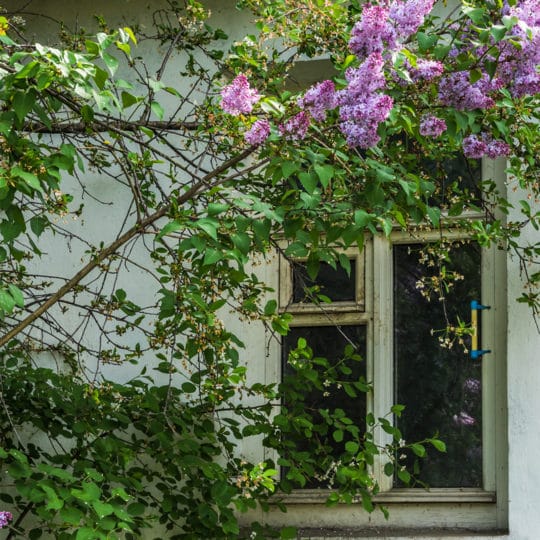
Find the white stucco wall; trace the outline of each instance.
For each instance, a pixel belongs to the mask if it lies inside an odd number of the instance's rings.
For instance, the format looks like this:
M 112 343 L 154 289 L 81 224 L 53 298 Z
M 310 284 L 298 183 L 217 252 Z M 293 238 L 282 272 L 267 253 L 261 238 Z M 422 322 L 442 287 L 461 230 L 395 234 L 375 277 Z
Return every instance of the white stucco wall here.
M 508 397 L 509 483 L 509 526 L 512 540 L 537 540 L 540 536 L 540 468 L 537 464 L 540 450 L 540 333 L 531 316 L 530 309 L 524 304 L 515 301 L 523 292 L 523 281 L 520 275 L 520 268 L 518 259 L 509 255 L 508 261 Z M 530 227 L 523 231 L 525 239 L 532 243 L 540 242 L 540 233 Z M 509 191 L 509 199 L 518 201 L 521 193 Z M 519 214 L 515 213 L 508 218 L 520 219 Z M 538 203 L 535 209 L 540 210 Z

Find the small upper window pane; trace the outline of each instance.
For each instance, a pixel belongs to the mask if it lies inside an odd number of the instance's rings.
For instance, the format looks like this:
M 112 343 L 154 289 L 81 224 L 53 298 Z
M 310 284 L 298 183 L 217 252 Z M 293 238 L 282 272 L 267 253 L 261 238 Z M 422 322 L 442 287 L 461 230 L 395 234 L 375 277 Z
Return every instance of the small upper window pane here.
M 320 263 L 318 275 L 314 281 L 308 275 L 305 263 L 295 262 L 292 265 L 293 281 L 293 303 L 312 303 L 316 299 L 318 294 L 322 294 L 334 302 L 354 302 L 356 298 L 356 260 L 350 260 L 351 268 L 350 276 L 339 264 L 334 270 L 328 263 Z

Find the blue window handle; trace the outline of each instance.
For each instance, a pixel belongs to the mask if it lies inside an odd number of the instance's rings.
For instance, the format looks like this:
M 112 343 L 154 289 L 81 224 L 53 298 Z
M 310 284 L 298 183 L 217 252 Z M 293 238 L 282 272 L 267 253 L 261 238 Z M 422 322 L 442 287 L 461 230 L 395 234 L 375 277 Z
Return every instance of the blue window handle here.
M 472 359 L 476 359 L 481 358 L 484 354 L 492 352 L 490 350 L 478 349 L 478 311 L 488 309 L 492 306 L 483 305 L 476 300 L 472 300 L 470 304 L 471 310 L 471 326 L 472 330 L 471 341 L 471 349 L 470 354 Z

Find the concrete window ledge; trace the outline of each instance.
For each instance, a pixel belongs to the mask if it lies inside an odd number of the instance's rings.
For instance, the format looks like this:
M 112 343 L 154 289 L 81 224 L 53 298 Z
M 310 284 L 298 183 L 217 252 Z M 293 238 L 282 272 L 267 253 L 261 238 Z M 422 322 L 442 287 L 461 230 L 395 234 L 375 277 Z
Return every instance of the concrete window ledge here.
M 303 528 L 299 530 L 298 540 L 376 540 L 425 540 L 429 539 L 438 540 L 454 540 L 458 539 L 465 540 L 469 539 L 476 540 L 509 540 L 508 531 L 504 530 L 495 530 L 473 531 L 469 529 L 445 529 L 429 528 L 413 529 L 407 528 L 383 529 L 379 528 L 375 529 L 371 527 L 367 529 L 349 528 L 345 529 L 311 528 Z

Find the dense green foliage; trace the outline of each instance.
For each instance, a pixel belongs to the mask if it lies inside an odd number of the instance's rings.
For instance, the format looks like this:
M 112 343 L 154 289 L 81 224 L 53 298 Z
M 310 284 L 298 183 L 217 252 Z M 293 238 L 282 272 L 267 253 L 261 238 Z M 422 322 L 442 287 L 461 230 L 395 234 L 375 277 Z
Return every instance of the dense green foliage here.
M 500 20 L 500 2 L 471 2 L 452 14 L 453 20 L 430 18 L 391 59 L 396 75 L 386 79 L 394 107 L 378 128 L 378 145 L 353 149 L 339 127 L 338 111 L 330 110 L 325 121 L 311 125 L 305 139 L 286 138 L 274 127 L 262 146 L 247 145 L 243 133 L 263 116 L 279 126 L 301 110 L 291 81 L 298 61 L 325 56 L 338 88 L 346 88 L 345 69 L 360 65 L 347 46 L 352 26 L 362 15 L 358 2 L 274 0 L 239 2 L 256 19 L 254 34 L 224 50 L 225 32 L 212 28 L 204 7 L 195 1 L 170 2 L 152 16 L 155 27 L 109 29 L 101 18 L 97 35 L 60 25 L 58 47 L 26 42 L 18 13 L 6 13 L 0 24 L 0 115 L 0 329 L 0 460 L 3 469 L 1 503 L 15 514 L 7 538 L 140 538 L 146 528 L 161 525 L 169 538 L 238 538 L 238 512 L 280 503 L 280 495 L 333 472 L 329 504 L 360 499 L 367 512 L 373 510 L 372 497 L 379 489 L 368 469 L 378 455 L 386 456 L 385 472 L 408 483 L 411 473 L 394 464 L 402 436 L 392 420 L 403 411 L 397 404 L 385 419 L 369 416 L 362 431 L 337 406 L 319 413 L 303 405 L 309 393 L 341 380 L 361 358 L 348 347 L 339 368 L 316 356 L 302 338 L 291 352 L 292 375 L 278 385 L 252 380 L 248 365 L 263 358 L 244 358 L 243 336 L 228 327 L 229 319 L 264 327 L 273 340 L 288 333 L 290 318 L 255 268 L 275 255 L 307 259 L 307 272 L 314 277 L 321 262 L 348 267 L 342 248 L 362 247 L 368 237 L 400 230 L 414 234 L 423 229 L 457 230 L 486 246 L 493 243 L 516 252 L 527 274 L 540 249 L 519 241 L 523 226 L 539 227 L 534 202 L 538 194 L 538 96 L 513 96 L 505 87 L 493 92 L 493 108 L 468 110 L 438 104 L 436 83 L 407 84 L 405 59 L 413 65 L 421 58 L 441 61 L 447 70 L 467 72 L 473 85 L 487 68 L 474 49 L 512 41 L 516 20 Z M 519 204 L 520 218 L 506 223 L 510 202 L 491 179 L 472 187 L 440 166 L 462 152 L 463 139 L 482 130 L 510 144 L 509 172 L 524 195 Z M 124 201 L 101 211 L 116 216 L 116 229 L 99 241 L 74 221 L 99 219 L 85 208 L 87 193 L 100 197 L 87 178 L 100 174 Z M 226 84 L 222 75 L 245 73 L 262 96 L 253 113 L 234 116 L 222 112 L 218 90 Z M 65 275 L 49 274 L 40 259 L 51 242 L 75 247 Z M 423 112 L 440 111 L 449 129 L 438 139 L 421 135 L 419 126 Z M 239 455 L 243 442 L 258 436 L 270 457 L 262 463 L 249 463 Z M 112 381 L 105 368 L 139 363 L 140 376 L 122 384 Z M 367 380 L 362 375 L 340 384 L 346 400 L 371 391 Z M 530 274 L 521 300 L 539 313 L 538 274 Z M 428 439 L 405 444 L 417 457 L 425 456 L 426 446 L 446 449 L 433 433 Z M 144 54 L 160 44 L 163 63 L 149 66 Z M 381 448 L 373 442 L 375 428 L 389 433 L 391 444 Z M 151 300 L 142 306 L 138 271 Z M 334 462 L 332 440 L 342 445 L 340 462 Z M 253 524 L 253 535 L 273 534 Z M 295 532 L 286 528 L 275 534 L 292 538 Z M 462 51 L 449 56 L 451 41 Z M 181 73 L 179 88 L 169 83 Z M 496 70 L 497 57 L 487 67 Z

